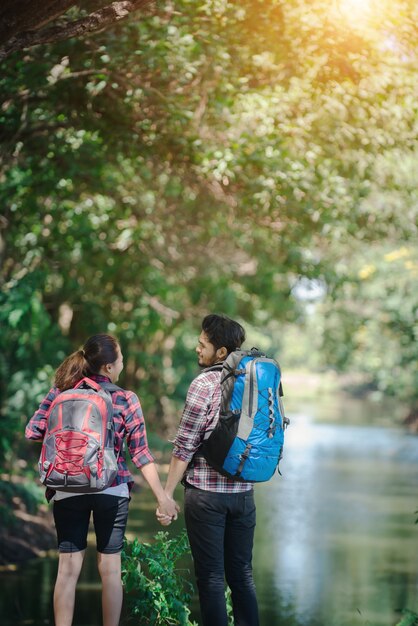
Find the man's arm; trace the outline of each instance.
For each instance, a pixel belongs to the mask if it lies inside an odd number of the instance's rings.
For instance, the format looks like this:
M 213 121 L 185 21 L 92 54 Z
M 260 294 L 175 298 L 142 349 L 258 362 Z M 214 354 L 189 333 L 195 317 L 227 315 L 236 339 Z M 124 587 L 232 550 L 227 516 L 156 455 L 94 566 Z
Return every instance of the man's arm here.
M 176 487 L 182 478 L 188 466 L 188 462 L 182 460 L 177 457 L 172 456 L 166 483 L 164 491 L 169 502 L 175 502 L 173 495 Z M 156 514 L 158 521 L 164 526 L 169 525 L 173 519 L 177 520 L 177 514 L 174 516 L 170 516 L 164 508 L 160 506 L 157 507 Z
M 166 483 L 165 491 L 170 498 L 173 498 L 174 491 L 176 487 L 181 480 L 187 468 L 189 463 L 180 459 L 179 457 L 172 456 Z
M 173 494 L 176 487 L 183 477 L 194 455 L 200 446 L 203 439 L 206 427 L 206 420 L 209 401 L 213 393 L 213 385 L 209 384 L 202 376 L 198 376 L 191 384 L 188 391 L 182 416 L 176 438 L 174 442 L 174 447 L 165 489 L 166 494 L 169 498 L 173 498 Z M 162 511 L 157 509 L 157 517 L 162 525 L 168 525 L 169 521 L 168 517 L 163 515 Z

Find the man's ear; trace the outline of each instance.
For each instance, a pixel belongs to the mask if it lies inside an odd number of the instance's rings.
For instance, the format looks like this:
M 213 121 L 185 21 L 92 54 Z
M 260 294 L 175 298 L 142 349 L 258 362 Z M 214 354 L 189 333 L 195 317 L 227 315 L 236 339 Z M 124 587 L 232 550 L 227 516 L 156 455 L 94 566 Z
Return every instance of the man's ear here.
M 225 360 L 228 355 L 228 351 L 227 351 L 226 347 L 223 346 L 216 351 L 216 358 L 219 360 Z

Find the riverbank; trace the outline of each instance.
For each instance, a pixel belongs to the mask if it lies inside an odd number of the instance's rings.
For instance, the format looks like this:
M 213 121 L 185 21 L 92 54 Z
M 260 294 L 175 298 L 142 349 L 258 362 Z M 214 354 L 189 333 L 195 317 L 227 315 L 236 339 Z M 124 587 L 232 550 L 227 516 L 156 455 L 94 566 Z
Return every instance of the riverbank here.
M 52 511 L 52 505 L 48 505 L 44 497 L 44 488 L 38 485 L 31 479 L 18 476 L 11 477 L 4 475 L 0 475 L 0 511 L 1 515 L 0 538 L 0 569 L 13 569 L 18 565 L 34 558 L 45 556 L 50 550 L 56 550 L 56 537 Z M 141 474 L 134 474 L 135 489 L 139 492 L 145 484 Z M 163 481 L 169 466 L 160 462 L 158 466 L 160 475 Z M 161 454 L 157 452 L 154 457 L 161 458 Z
M 56 541 L 51 508 L 45 503 L 39 504 L 39 491 L 34 497 L 31 483 L 27 483 L 23 477 L 10 477 L 2 475 L 0 479 L 1 483 L 0 498 L 0 508 L 2 520 L 0 531 L 0 568 L 9 568 L 33 558 L 43 556 L 50 550 L 56 548 Z

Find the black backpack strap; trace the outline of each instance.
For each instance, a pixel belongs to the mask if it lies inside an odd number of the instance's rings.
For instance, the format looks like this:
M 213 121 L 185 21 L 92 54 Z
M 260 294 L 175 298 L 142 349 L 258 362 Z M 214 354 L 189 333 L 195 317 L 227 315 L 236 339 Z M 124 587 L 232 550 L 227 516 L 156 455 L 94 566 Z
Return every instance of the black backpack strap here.
M 194 454 L 188 465 L 186 469 L 185 474 L 181 482 L 185 487 L 186 481 L 186 473 L 191 477 L 193 476 L 194 466 Z M 201 373 L 211 372 L 215 372 L 217 371 L 222 372 L 223 368 L 223 362 L 206 368 Z M 202 442 L 199 447 L 195 454 L 202 448 L 203 442 Z
M 202 373 L 204 373 L 214 371 L 222 371 L 223 367 L 223 363 L 219 363 L 212 366 L 205 368 Z

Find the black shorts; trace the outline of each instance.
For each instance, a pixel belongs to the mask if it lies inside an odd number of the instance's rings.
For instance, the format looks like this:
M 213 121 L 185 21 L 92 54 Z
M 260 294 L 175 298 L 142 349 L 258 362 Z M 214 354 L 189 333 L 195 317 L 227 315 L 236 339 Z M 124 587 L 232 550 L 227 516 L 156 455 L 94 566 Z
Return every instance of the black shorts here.
M 96 537 L 97 552 L 108 554 L 119 553 L 122 549 L 128 514 L 129 498 L 102 494 L 90 494 L 64 498 L 53 503 L 53 512 L 57 535 L 59 553 L 69 553 L 84 550 L 87 546 L 87 537 L 91 512 L 93 513 L 93 520 Z

